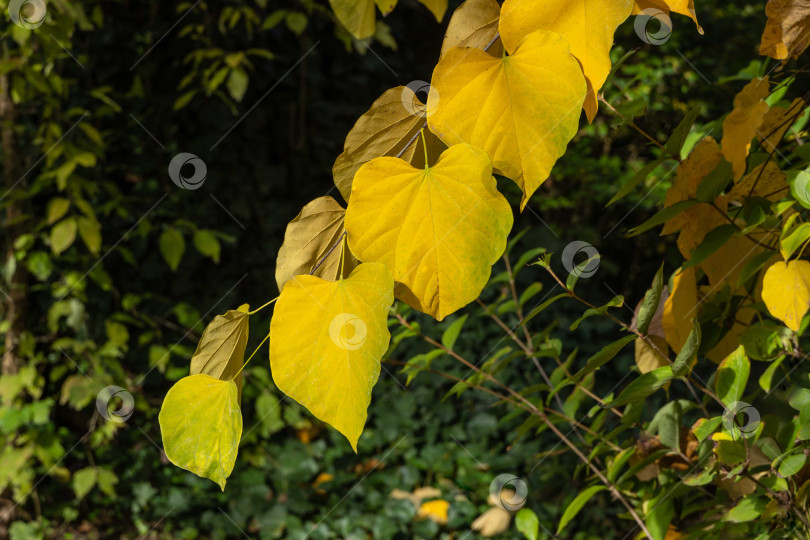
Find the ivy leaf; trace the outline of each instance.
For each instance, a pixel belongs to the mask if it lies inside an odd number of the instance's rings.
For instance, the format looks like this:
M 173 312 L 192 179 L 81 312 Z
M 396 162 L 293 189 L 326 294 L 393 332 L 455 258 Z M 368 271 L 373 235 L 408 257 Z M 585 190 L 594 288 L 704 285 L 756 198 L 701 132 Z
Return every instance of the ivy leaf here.
M 553 31 L 571 44 L 571 53 L 579 60 L 587 83 L 587 96 L 583 105 L 589 121 L 594 120 L 598 107 L 597 91 L 602 87 L 611 69 L 610 50 L 613 43 L 613 36 L 618 26 L 627 19 L 631 12 L 633 0 L 554 0 L 543 2 L 526 2 L 522 0 L 506 0 L 503 5 L 500 26 L 501 37 L 508 52 L 512 53 L 517 49 L 526 36 L 537 30 Z
M 500 5 L 494 0 L 467 0 L 458 8 L 454 12 L 450 20 L 441 49 L 441 58 L 445 55 L 447 51 L 455 47 L 471 47 L 483 50 L 498 34 L 498 25 L 500 17 Z M 503 50 L 499 40 L 487 51 L 494 56 L 501 56 Z
M 449 50 L 435 68 L 432 80 L 433 90 L 428 97 L 428 127 L 450 146 L 463 142 L 484 150 L 490 156 L 494 168 L 517 183 L 523 191 L 521 210 L 525 207 L 531 195 L 548 177 L 551 169 L 577 131 L 581 108 L 587 89 L 578 62 L 570 55 L 568 43 L 558 35 L 541 29 L 527 36 L 512 55 L 496 58 L 480 50 L 456 48 Z M 493 133 L 504 135 L 493 137 Z
M 359 118 L 348 134 L 344 146 L 344 150 L 334 163 L 332 170 L 334 182 L 346 202 L 350 200 L 352 184 L 356 172 L 364 164 L 374 158 L 385 156 L 395 156 L 402 152 L 401 158 L 409 161 L 416 156 L 414 144 L 410 144 L 425 124 L 424 107 L 411 87 L 400 86 L 388 90 L 372 104 L 371 108 Z
M 331 281 L 308 275 L 295 277 L 284 288 L 276 305 L 270 328 L 270 362 L 273 379 L 280 390 L 307 408 L 317 418 L 331 425 L 346 437 L 355 451 L 366 420 L 372 389 L 379 377 L 381 356 L 386 352 L 390 336 L 387 326 L 388 307 L 393 303 L 393 279 L 384 265 L 376 263 L 360 264 L 346 279 Z
M 75 241 L 77 230 L 77 221 L 73 218 L 66 218 L 55 225 L 50 232 L 50 238 L 51 248 L 57 256 L 68 249 Z
M 354 193 L 346 213 L 346 225 L 350 248 L 361 260 L 385 264 L 398 284 L 397 296 L 413 307 L 440 320 L 476 299 L 489 279 L 492 266 L 504 252 L 513 221 L 511 208 L 506 200 L 497 190 L 489 160 L 483 152 L 462 143 L 446 150 L 434 165 L 420 171 L 399 158 L 384 157 L 373 160 L 358 170 L 353 187 Z
M 279 292 L 292 277 L 310 273 L 320 261 L 320 266 L 315 270 L 313 275 L 332 281 L 339 278 L 342 246 L 333 249 L 340 240 L 345 231 L 344 224 L 345 211 L 333 198 L 326 196 L 314 200 L 307 204 L 287 226 L 283 244 L 279 251 L 276 264 L 276 280 Z M 348 276 L 358 263 L 354 256 L 348 250 L 344 257 L 344 274 Z
M 211 323 L 204 330 L 195 352 L 191 359 L 190 375 L 205 374 L 221 380 L 230 380 L 234 378 L 240 396 L 242 387 L 242 374 L 236 375 L 242 367 L 248 340 L 249 324 L 248 306 L 246 305 L 238 310 L 228 310 L 225 315 L 217 315 Z
M 768 19 L 762 38 L 759 54 L 769 56 L 778 60 L 786 60 L 790 58 L 797 58 L 810 44 L 810 9 L 804 0 L 769 0 L 765 10 Z
M 159 414 L 159 421 L 165 452 L 168 459 L 177 466 L 214 481 L 224 490 L 226 479 L 232 472 L 235 462 L 242 430 L 242 416 L 238 401 L 237 385 L 232 381 L 223 381 L 204 374 L 197 374 L 180 379 L 167 393 Z
M 734 99 L 734 110 L 724 119 L 722 146 L 724 157 L 732 164 L 734 173 L 734 181 L 739 180 L 744 174 L 746 170 L 746 160 L 751 142 L 769 109 L 768 104 L 763 100 L 769 95 L 769 80 L 767 76 L 765 78 L 751 80 Z
M 762 298 L 771 315 L 780 320 L 789 328 L 795 332 L 799 332 L 801 321 L 810 308 L 810 262 L 801 260 L 796 260 L 787 262 L 776 262 L 768 268 L 763 279 Z
M 159 239 L 159 244 L 160 252 L 172 271 L 176 271 L 179 265 L 185 250 L 185 241 L 181 233 L 176 229 L 172 227 L 165 230 L 161 235 Z

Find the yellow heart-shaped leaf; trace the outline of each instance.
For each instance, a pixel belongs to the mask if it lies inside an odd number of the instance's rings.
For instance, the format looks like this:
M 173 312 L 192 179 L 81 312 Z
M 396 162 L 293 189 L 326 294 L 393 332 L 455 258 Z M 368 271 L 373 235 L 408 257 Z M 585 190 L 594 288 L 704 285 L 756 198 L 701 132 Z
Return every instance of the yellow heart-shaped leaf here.
M 232 381 L 223 381 L 204 374 L 197 374 L 180 379 L 167 393 L 159 414 L 159 421 L 165 452 L 168 459 L 177 466 L 214 481 L 224 490 L 226 479 L 232 472 L 236 458 L 242 430 L 242 418 L 238 400 L 237 385 Z
M 459 144 L 447 149 L 434 165 L 420 170 L 398 158 L 378 158 L 363 166 L 355 177 L 354 194 L 347 210 L 346 223 L 350 248 L 363 260 L 383 263 L 390 270 L 398 284 L 397 297 L 440 320 L 476 299 L 489 279 L 492 264 L 503 254 L 513 219 L 510 205 L 497 190 L 490 162 L 485 153 L 466 144 Z
M 570 44 L 572 54 L 579 60 L 588 85 L 584 107 L 589 121 L 593 120 L 598 108 L 597 93 L 604 83 L 611 69 L 610 51 L 615 31 L 621 23 L 627 19 L 631 12 L 634 0 L 548 0 L 541 2 L 526 0 L 505 0 L 501 10 L 500 33 L 506 50 L 511 53 L 517 49 L 526 36 L 537 30 L 545 30 L 557 33 Z
M 542 30 L 530 34 L 511 56 L 495 57 L 478 49 L 454 48 L 447 52 L 434 70 L 427 109 L 429 128 L 450 146 L 463 142 L 486 151 L 495 169 L 516 182 L 523 190 L 521 209 L 525 207 L 531 195 L 548 177 L 553 166 L 577 131 L 586 86 L 579 64 L 570 53 L 568 43 L 556 33 Z
M 772 316 L 785 323 L 786 326 L 795 332 L 799 331 L 801 321 L 810 308 L 810 262 L 801 260 L 796 260 L 787 262 L 779 261 L 769 267 L 764 276 L 763 281 L 762 298 Z
M 317 418 L 330 424 L 347 438 L 355 451 L 366 420 L 372 389 L 379 377 L 381 357 L 387 349 L 390 336 L 387 326 L 387 310 L 393 302 L 393 279 L 384 264 L 366 263 L 358 266 L 348 278 L 331 281 L 308 275 L 295 277 L 285 286 L 276 304 L 270 328 L 270 362 L 273 379 L 280 390 L 304 406 Z

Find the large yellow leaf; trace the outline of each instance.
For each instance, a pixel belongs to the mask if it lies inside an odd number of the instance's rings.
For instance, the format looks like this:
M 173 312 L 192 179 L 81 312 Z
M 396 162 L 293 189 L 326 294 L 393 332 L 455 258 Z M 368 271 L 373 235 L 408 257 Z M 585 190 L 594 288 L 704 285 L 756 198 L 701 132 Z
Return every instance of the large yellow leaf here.
M 440 320 L 476 299 L 489 279 L 492 264 L 503 254 L 513 219 L 510 205 L 497 190 L 489 159 L 484 152 L 465 144 L 450 147 L 442 154 L 438 162 L 425 169 L 416 169 L 401 159 L 379 158 L 368 163 L 357 172 L 352 200 L 347 211 L 346 224 L 350 248 L 363 260 L 384 263 L 398 284 L 397 296 L 413 307 Z
M 567 144 L 576 133 L 586 89 L 582 73 L 576 60 L 570 55 L 567 43 L 557 34 L 542 30 L 530 34 L 512 55 L 496 58 L 480 50 L 455 48 L 447 52 L 434 70 L 432 82 L 435 91 L 429 96 L 428 107 L 433 113 L 428 119 L 430 128 L 449 145 L 465 142 L 484 151 L 489 155 L 495 169 L 516 182 L 523 190 L 521 209 L 525 207 L 531 195 L 548 177 L 554 163 L 565 151 Z
M 395 156 L 402 152 L 401 158 L 408 160 L 415 156 L 415 138 L 425 123 L 426 110 L 411 87 L 400 86 L 386 91 L 356 123 L 347 136 L 343 152 L 337 159 L 333 167 L 334 181 L 344 199 L 348 202 L 350 198 L 352 181 L 358 169 L 365 163 L 374 158 L 384 156 Z M 427 87 L 421 91 L 429 92 Z
M 786 181 L 785 174 L 780 170 L 778 165 L 772 160 L 753 169 L 752 172 L 746 175 L 729 191 L 728 198 L 742 203 L 751 196 L 755 197 L 766 198 L 773 201 L 777 201 L 784 197 L 789 191 L 789 185 Z
M 328 281 L 309 275 L 295 277 L 284 288 L 276 305 L 270 328 L 270 362 L 273 379 L 280 390 L 307 408 L 317 418 L 330 424 L 347 438 L 355 451 L 366 420 L 372 389 L 379 377 L 381 356 L 386 352 L 390 336 L 387 326 L 387 310 L 393 302 L 393 279 L 384 265 L 376 263 L 361 264 L 346 278 L 336 281 Z
M 376 27 L 375 3 L 383 15 L 387 15 L 396 5 L 396 0 L 360 0 L 328 0 L 336 16 L 343 26 L 357 39 L 364 39 L 370 37 L 375 33 Z
M 309 274 L 323 258 L 323 261 L 313 274 L 327 280 L 334 280 L 339 278 L 342 246 L 332 249 L 345 233 L 344 224 L 345 210 L 333 198 L 326 196 L 310 201 L 288 225 L 285 234 L 284 242 L 278 254 L 275 275 L 279 292 L 283 289 L 285 283 L 296 275 Z M 344 256 L 344 274 L 348 275 L 357 265 L 357 259 L 347 250 Z
M 644 10 L 656 9 L 667 15 L 672 12 L 690 17 L 695 23 L 699 32 L 703 35 L 703 31 L 698 22 L 693 0 L 636 0 L 633 6 L 632 14 L 635 15 L 641 14 Z
M 243 382 L 241 373 L 237 374 L 242 368 L 248 339 L 249 323 L 249 306 L 245 305 L 236 310 L 228 310 L 225 315 L 217 315 L 214 319 L 205 329 L 190 363 L 190 375 L 205 374 L 221 380 L 232 380 L 236 375 L 235 382 L 240 396 Z
M 501 38 L 507 51 L 512 54 L 519 46 L 526 36 L 537 30 L 545 30 L 557 33 L 570 44 L 572 54 L 579 60 L 587 82 L 587 95 L 584 105 L 588 120 L 592 121 L 598 109 L 597 93 L 604 83 L 611 69 L 609 52 L 612 46 L 615 30 L 630 15 L 634 0 L 547 0 L 543 1 L 523 0 L 506 0 L 502 5 L 500 28 Z
M 224 490 L 226 479 L 232 471 L 235 463 L 242 430 L 242 418 L 238 400 L 237 385 L 232 381 L 223 381 L 204 374 L 197 374 L 180 379 L 167 393 L 159 414 L 159 421 L 166 457 L 177 466 L 214 481 Z
M 795 332 L 799 331 L 801 320 L 810 308 L 810 262 L 801 260 L 795 260 L 787 262 L 779 261 L 770 266 L 766 272 L 763 281 L 762 298 L 772 316 L 785 323 L 786 326 Z
M 746 171 L 746 161 L 752 140 L 770 107 L 764 100 L 769 95 L 769 80 L 767 76 L 765 78 L 751 80 L 734 99 L 734 110 L 724 119 L 723 128 L 722 148 L 725 158 L 733 165 L 734 177 L 735 181 L 739 180 Z
M 765 12 L 768 18 L 759 51 L 760 55 L 766 55 L 778 60 L 786 60 L 790 58 L 797 58 L 810 44 L 810 4 L 805 0 L 769 0 Z
M 498 34 L 498 26 L 500 15 L 500 5 L 494 0 L 467 0 L 453 13 L 445 35 L 441 50 L 441 56 L 454 47 L 470 47 L 477 48 L 482 50 L 494 40 Z M 494 56 L 499 56 L 504 52 L 499 39 L 497 43 L 493 43 L 488 52 Z
M 666 300 L 664 306 L 662 323 L 667 343 L 676 353 L 680 351 L 693 327 L 692 320 L 698 316 L 697 301 L 696 267 L 691 267 L 681 271 L 673 277 L 673 283 L 672 292 Z

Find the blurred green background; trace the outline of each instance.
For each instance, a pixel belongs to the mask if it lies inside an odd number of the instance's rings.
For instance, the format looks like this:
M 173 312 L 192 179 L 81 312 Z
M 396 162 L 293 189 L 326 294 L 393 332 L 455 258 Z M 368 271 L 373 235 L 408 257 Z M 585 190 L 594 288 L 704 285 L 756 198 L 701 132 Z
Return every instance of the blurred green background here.
M 273 388 L 265 353 L 246 370 L 242 403 L 245 429 L 236 467 L 224 494 L 214 484 L 170 465 L 162 451 L 156 413 L 169 386 L 184 375 L 202 329 L 214 316 L 247 302 L 256 307 L 277 295 L 273 269 L 286 225 L 308 201 L 328 193 L 337 198 L 330 170 L 354 121 L 388 88 L 430 78 L 452 8 L 440 25 L 420 3 L 402 0 L 369 44 L 356 43 L 334 22 L 327 2 L 250 0 L 186 3 L 79 0 L 50 2 L 44 25 L 27 31 L 5 19 L 1 59 L 5 234 L 3 275 L 5 355 L 0 383 L 0 537 L 23 538 L 478 538 L 469 524 L 486 509 L 490 481 L 502 472 L 519 476 L 529 485 L 528 505 L 550 531 L 583 482 L 575 458 L 561 451 L 554 436 L 517 430 L 521 423 L 486 394 L 469 391 L 448 397 L 453 382 L 426 372 L 407 385 L 399 364 L 428 349 L 408 340 L 393 350 L 374 393 L 367 426 L 356 456 L 344 439 Z M 659 239 L 654 232 L 630 241 L 623 234 L 651 214 L 670 184 L 664 169 L 619 203 L 606 208 L 607 201 L 654 155 L 646 141 L 604 106 L 594 123 L 583 127 L 525 212 L 517 214 L 517 188 L 499 181 L 516 209 L 515 231 L 528 231 L 513 248 L 513 257 L 539 246 L 558 253 L 572 240 L 588 241 L 603 254 L 598 274 L 583 285 L 583 296 L 599 301 L 622 293 L 632 305 L 640 299 L 662 259 L 675 254 L 671 239 Z M 607 101 L 663 142 L 688 110 L 700 106 L 699 130 L 729 110 L 740 82 L 763 70 L 756 51 L 765 22 L 763 2 L 698 1 L 697 12 L 706 35 L 700 36 L 689 19 L 673 14 L 674 34 L 663 46 L 642 43 L 629 20 L 618 30 L 614 61 L 635 49 L 605 90 Z M 594 499 L 565 535 L 570 538 L 622 538 L 633 527 L 617 517 L 621 507 L 605 497 Z M 504 334 L 474 307 L 455 349 L 478 362 L 499 348 Z M 413 503 L 388 496 L 391 492 L 434 486 L 450 504 L 447 525 L 417 519 Z M 614 326 L 592 319 L 583 324 L 575 341 L 552 328 L 564 356 L 576 348 L 587 356 L 616 336 Z M 208 169 L 202 189 L 182 191 L 168 178 L 167 165 L 181 151 L 199 155 Z M 117 384 L 134 396 L 135 411 L 125 423 L 105 422 L 94 405 L 99 390 Z M 498 377 L 526 386 L 539 378 L 532 365 L 512 364 Z M 579 314 L 563 303 L 537 320 L 538 330 L 556 321 L 563 327 Z M 634 362 L 628 352 L 596 386 L 607 392 Z M 253 318 L 249 351 L 265 336 L 271 312 Z M 518 276 L 521 288 L 547 277 L 531 266 Z M 74 239 L 52 231 L 60 220 L 76 218 Z M 455 318 L 440 324 L 421 321 L 424 332 L 439 337 Z M 463 376 L 451 359 L 441 358 L 432 367 Z M 503 284 L 492 283 L 483 298 L 496 298 Z M 13 325 L 8 320 L 12 303 L 20 316 Z M 502 538 L 521 538 L 513 526 Z

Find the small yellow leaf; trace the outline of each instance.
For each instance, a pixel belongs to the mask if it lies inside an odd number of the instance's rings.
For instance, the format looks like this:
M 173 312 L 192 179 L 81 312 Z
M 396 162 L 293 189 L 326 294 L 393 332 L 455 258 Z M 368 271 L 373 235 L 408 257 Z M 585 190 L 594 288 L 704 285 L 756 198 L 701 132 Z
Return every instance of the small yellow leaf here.
M 447 51 L 455 47 L 471 47 L 483 50 L 488 45 L 498 36 L 498 25 L 500 17 L 500 5 L 494 0 L 467 0 L 454 12 L 449 23 L 441 49 L 441 58 L 445 55 Z M 493 43 L 488 52 L 494 56 L 501 56 L 504 51 L 499 39 L 497 43 Z
M 519 0 L 506 0 L 502 5 L 500 28 L 501 38 L 508 52 L 514 53 L 526 36 L 537 30 L 545 30 L 557 33 L 570 44 L 572 54 L 579 60 L 587 82 L 587 95 L 584 105 L 588 120 L 592 121 L 598 109 L 597 93 L 604 83 L 611 69 L 610 50 L 616 28 L 627 19 L 631 12 L 634 0 L 549 0 L 542 2 Z
M 159 414 L 159 422 L 166 456 L 172 463 L 197 475 L 214 480 L 224 492 L 227 477 L 232 473 L 235 462 L 242 430 L 242 418 L 238 400 L 236 384 L 232 381 L 223 381 L 204 374 L 199 374 L 185 377 L 177 382 L 166 395 Z
M 415 151 L 415 138 L 425 123 L 426 110 L 412 87 L 399 86 L 388 90 L 372 104 L 371 108 L 360 117 L 347 136 L 343 152 L 337 159 L 332 169 L 334 181 L 345 201 L 350 200 L 352 182 L 357 171 L 363 164 L 376 157 L 395 156 L 402 152 L 401 158 L 408 160 L 415 156 L 419 158 Z M 427 82 L 421 91 L 428 92 L 428 86 Z
M 489 160 L 483 152 L 464 143 L 447 149 L 435 164 L 419 171 L 401 159 L 387 157 L 375 159 L 362 167 L 355 177 L 354 194 L 348 208 L 346 217 L 349 245 L 361 260 L 385 264 L 398 284 L 397 297 L 440 320 L 476 299 L 489 279 L 491 267 L 503 253 L 513 220 L 510 205 L 497 190 Z
M 308 274 L 320 263 L 313 275 L 332 281 L 339 278 L 342 246 L 332 249 L 340 240 L 345 231 L 344 224 L 345 210 L 333 198 L 326 196 L 314 200 L 307 204 L 296 217 L 288 224 L 282 246 L 278 254 L 275 274 L 278 290 L 281 291 L 286 283 L 294 276 Z M 357 260 L 348 250 L 344 255 L 344 275 L 348 275 L 357 265 Z
M 703 34 L 703 30 L 700 26 L 698 22 L 693 0 L 636 0 L 634 4 L 632 14 L 635 15 L 641 14 L 644 10 L 657 9 L 661 12 L 667 15 L 672 12 L 690 17 L 695 23 L 700 34 Z
M 375 3 L 383 15 L 387 15 L 396 6 L 396 0 L 352 0 L 328 0 L 339 22 L 357 39 L 364 39 L 370 37 L 375 34 L 376 26 Z
M 767 76 L 765 78 L 751 80 L 734 99 L 734 110 L 724 119 L 722 144 L 723 154 L 733 167 L 735 181 L 739 180 L 746 171 L 746 162 L 752 139 L 757 133 L 758 129 L 762 124 L 770 106 L 763 100 L 769 95 L 769 80 Z
M 446 500 L 439 499 L 425 502 L 420 505 L 417 511 L 417 519 L 429 519 L 441 525 L 447 524 L 448 518 L 448 514 L 449 504 Z
M 802 319 L 810 307 L 810 262 L 801 260 L 795 260 L 787 262 L 777 262 L 770 266 L 766 272 L 763 281 L 762 298 L 772 316 L 780 320 L 789 328 L 795 332 L 799 331 Z
M 239 310 L 230 310 L 224 315 L 217 315 L 211 323 L 205 328 L 194 354 L 191 359 L 190 375 L 203 374 L 222 380 L 231 380 L 236 375 L 235 382 L 237 386 L 238 394 L 241 395 L 242 383 L 242 373 L 237 374 L 242 367 L 248 339 L 249 317 L 245 311 Z
M 786 60 L 790 58 L 797 58 L 810 44 L 810 4 L 805 0 L 769 0 L 765 10 L 768 20 L 762 38 L 759 54 L 769 56 L 778 60 Z
M 656 336 L 650 336 L 650 340 L 654 343 L 658 350 L 654 348 L 644 340 L 640 338 L 635 339 L 635 363 L 641 373 L 647 373 L 661 367 L 667 366 L 671 364 L 667 357 L 663 356 L 661 353 L 666 353 L 669 349 L 665 338 Z
M 454 48 L 447 52 L 434 70 L 432 81 L 434 90 L 428 98 L 428 122 L 431 130 L 450 146 L 463 142 L 485 151 L 489 155 L 495 169 L 516 182 L 523 189 L 522 210 L 536 189 L 547 179 L 554 163 L 564 153 L 568 143 L 576 133 L 586 88 L 579 64 L 570 54 L 567 42 L 555 33 L 542 30 L 528 35 L 511 56 L 496 58 L 478 49 Z
M 270 328 L 270 362 L 273 379 L 280 390 L 304 406 L 317 418 L 331 425 L 346 437 L 355 451 L 366 420 L 372 389 L 379 377 L 381 357 L 387 349 L 390 336 L 387 326 L 388 309 L 393 302 L 393 279 L 384 265 L 375 263 L 361 264 L 346 278 L 334 282 L 308 275 L 295 277 L 285 286 L 276 305 Z
M 664 304 L 663 317 L 663 326 L 667 342 L 676 353 L 680 352 L 692 329 L 692 321 L 698 316 L 696 274 L 695 267 L 691 267 L 681 271 L 673 277 L 673 284 L 672 291 Z
M 443 19 L 447 9 L 448 5 L 448 0 L 417 0 L 422 4 L 429 9 L 436 19 L 437 22 L 441 22 Z

